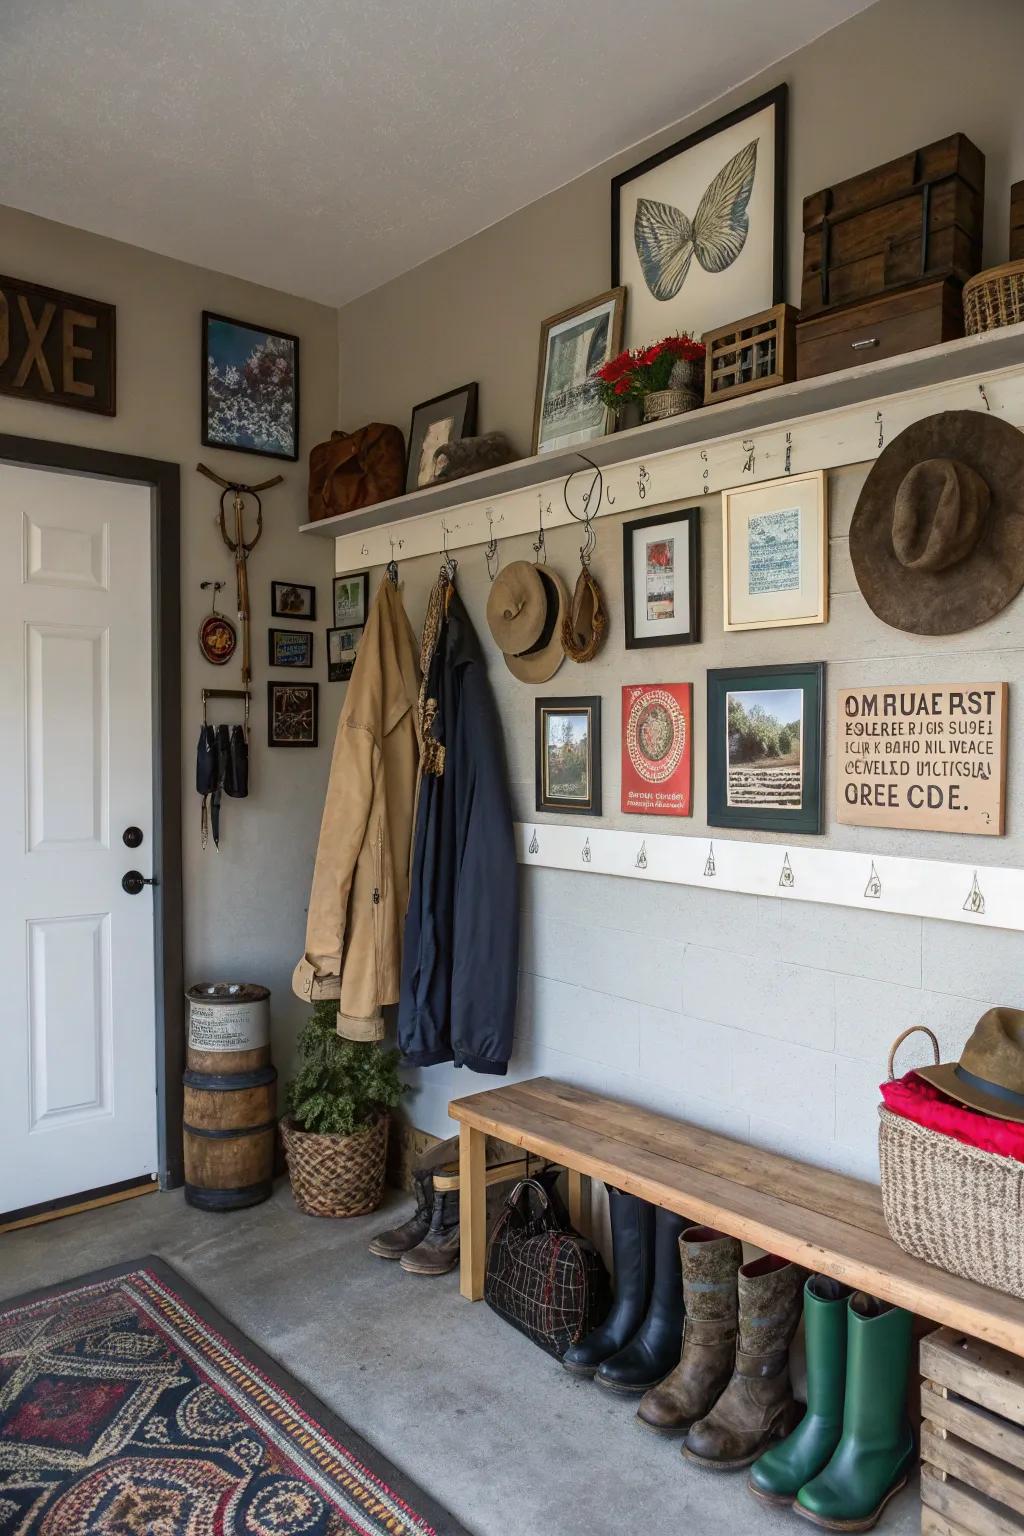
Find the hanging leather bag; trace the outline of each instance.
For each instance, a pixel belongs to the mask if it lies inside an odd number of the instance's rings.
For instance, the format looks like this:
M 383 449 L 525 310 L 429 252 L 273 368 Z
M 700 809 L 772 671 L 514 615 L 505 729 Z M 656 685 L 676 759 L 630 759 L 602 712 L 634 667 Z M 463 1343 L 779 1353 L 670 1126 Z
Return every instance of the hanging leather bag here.
M 603 1322 L 611 1303 L 610 1281 L 601 1257 L 591 1243 L 575 1232 L 558 1210 L 539 1179 L 520 1180 L 509 1195 L 492 1231 L 487 1254 L 483 1299 L 499 1315 L 559 1361 L 569 1348 Z
M 350 512 L 402 494 L 405 480 L 405 447 L 403 435 L 395 425 L 372 423 L 352 433 L 333 432 L 329 441 L 315 445 L 310 454 L 308 500 L 309 516 L 312 521 Z

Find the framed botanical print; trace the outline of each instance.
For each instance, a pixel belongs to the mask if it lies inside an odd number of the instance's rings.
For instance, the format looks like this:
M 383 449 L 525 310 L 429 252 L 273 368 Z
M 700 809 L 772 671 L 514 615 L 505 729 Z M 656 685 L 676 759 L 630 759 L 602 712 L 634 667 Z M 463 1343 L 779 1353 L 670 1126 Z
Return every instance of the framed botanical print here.
M 351 677 L 363 628 L 358 627 L 336 627 L 327 630 L 328 664 L 328 681 L 348 681 Z
M 316 587 L 311 585 L 286 581 L 271 581 L 271 615 L 275 617 L 305 620 L 314 620 L 316 616 Z
M 406 468 L 406 492 L 426 486 L 432 480 L 434 452 L 445 444 L 475 435 L 476 427 L 478 385 L 474 382 L 433 398 L 414 407 L 409 432 Z
M 692 686 L 689 682 L 677 684 L 625 685 L 622 689 L 621 811 L 626 814 L 692 816 Z
M 602 811 L 601 770 L 601 700 L 599 696 L 560 698 L 537 697 L 535 704 L 536 808 L 538 812 L 565 812 L 576 815 L 600 816 Z
M 267 685 L 268 693 L 268 747 L 316 747 L 318 743 L 318 685 L 314 683 L 295 684 L 291 682 L 270 681 Z
M 299 457 L 299 337 L 206 311 L 202 315 L 202 443 L 207 446 L 297 461 Z
M 333 627 L 361 627 L 365 625 L 368 607 L 369 572 L 333 577 Z
M 828 616 L 828 521 L 825 473 L 819 470 L 727 490 L 722 494 L 724 625 L 726 631 L 825 623 Z
M 758 830 L 815 834 L 823 832 L 823 736 L 824 662 L 709 670 L 707 682 L 708 821 L 709 825 Z
M 313 664 L 313 633 L 309 631 L 300 631 L 271 628 L 268 632 L 269 642 L 269 665 L 275 667 L 302 668 L 311 668 Z
M 632 348 L 673 332 L 702 333 L 783 301 L 787 86 L 782 85 L 613 178 L 611 186 L 611 283 L 629 288 L 629 311 L 626 344 Z
M 542 323 L 533 434 L 533 453 L 579 445 L 604 435 L 609 429 L 609 413 L 600 396 L 593 373 L 620 352 L 626 289 L 619 287 L 547 319 Z
M 694 643 L 700 640 L 700 508 L 695 506 L 623 524 L 623 564 L 625 643 L 626 649 Z

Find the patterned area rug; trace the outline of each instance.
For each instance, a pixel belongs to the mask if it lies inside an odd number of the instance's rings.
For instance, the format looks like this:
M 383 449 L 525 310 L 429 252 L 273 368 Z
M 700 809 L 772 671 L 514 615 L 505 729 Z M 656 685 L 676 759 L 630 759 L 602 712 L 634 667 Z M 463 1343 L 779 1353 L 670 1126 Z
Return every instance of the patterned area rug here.
M 386 1536 L 468 1536 L 464 1529 L 219 1315 L 190 1286 L 158 1259 L 148 1258 L 0 1304 L 0 1534 L 7 1536 Z

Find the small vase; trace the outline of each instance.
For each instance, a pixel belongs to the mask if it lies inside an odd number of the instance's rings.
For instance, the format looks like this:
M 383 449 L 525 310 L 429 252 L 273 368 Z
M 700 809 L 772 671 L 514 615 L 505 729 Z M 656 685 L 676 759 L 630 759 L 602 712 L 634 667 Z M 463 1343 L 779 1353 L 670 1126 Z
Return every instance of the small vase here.
M 696 390 L 685 388 L 671 388 L 652 392 L 643 397 L 643 418 L 645 423 L 651 422 L 691 411 L 702 404 L 702 397 Z
M 615 420 L 615 431 L 622 431 L 630 429 L 639 425 L 642 419 L 642 410 L 640 401 L 631 399 L 618 409 Z

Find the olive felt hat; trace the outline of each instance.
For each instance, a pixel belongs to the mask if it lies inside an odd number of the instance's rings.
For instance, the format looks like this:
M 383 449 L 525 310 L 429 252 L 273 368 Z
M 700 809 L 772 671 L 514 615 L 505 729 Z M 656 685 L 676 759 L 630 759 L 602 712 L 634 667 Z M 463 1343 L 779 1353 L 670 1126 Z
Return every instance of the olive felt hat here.
M 966 410 L 938 413 L 909 426 L 881 451 L 862 488 L 850 529 L 850 553 L 860 590 L 876 615 L 894 628 L 917 634 L 954 634 L 995 617 L 1024 586 L 1024 433 L 992 414 Z
M 915 1069 L 918 1075 L 948 1096 L 970 1108 L 1000 1119 L 1024 1123 L 1024 1011 L 998 1006 L 987 1011 L 978 1022 L 963 1049 L 959 1062 Z
M 548 566 L 517 560 L 501 570 L 492 584 L 487 603 L 487 621 L 492 635 L 503 653 L 507 668 L 519 681 L 542 684 L 554 676 L 563 660 L 562 627 L 568 606 L 568 592 L 561 577 Z

